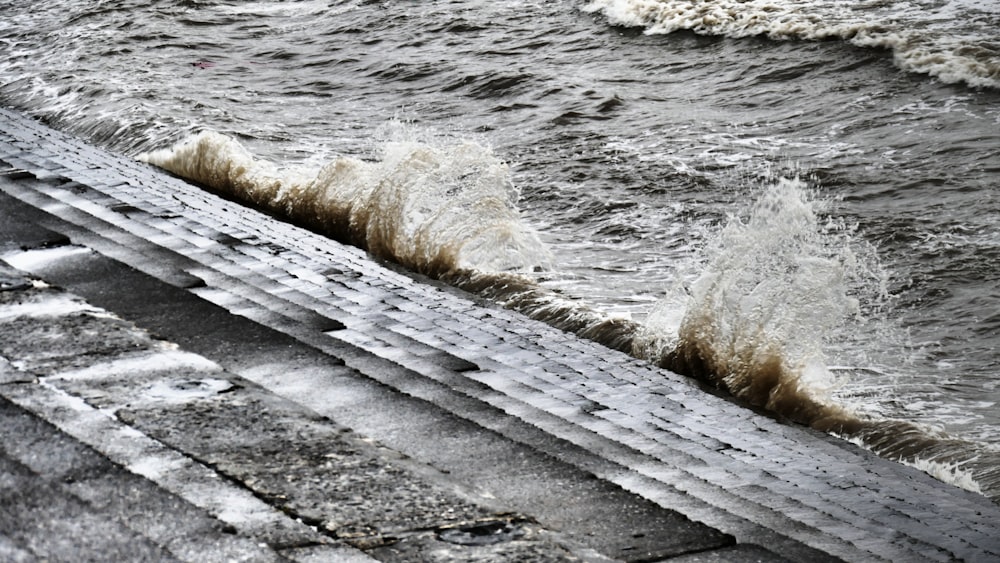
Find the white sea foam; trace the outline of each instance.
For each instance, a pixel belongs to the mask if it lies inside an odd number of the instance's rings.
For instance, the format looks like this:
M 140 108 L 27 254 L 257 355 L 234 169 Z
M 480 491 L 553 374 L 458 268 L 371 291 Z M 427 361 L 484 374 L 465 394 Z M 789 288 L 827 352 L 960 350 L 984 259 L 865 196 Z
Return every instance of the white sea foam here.
M 243 2 L 233 5 L 222 5 L 214 8 L 223 13 L 244 16 L 270 16 L 299 17 L 314 16 L 331 12 L 336 13 L 350 9 L 349 7 L 336 8 L 326 1 L 313 0 L 309 1 L 290 3 L 256 2 Z
M 511 181 L 509 170 L 489 149 L 472 142 L 433 144 L 405 139 L 383 142 L 374 162 L 342 156 L 334 159 L 317 171 L 291 167 L 284 168 L 256 159 L 233 138 L 207 131 L 171 149 L 144 154 L 140 158 L 192 180 L 272 210 L 423 273 L 438 275 L 454 270 L 468 269 L 483 272 L 529 271 L 550 266 L 551 256 L 534 231 L 521 220 L 516 203 L 519 193 Z
M 923 457 L 917 457 L 912 459 L 902 458 L 895 459 L 900 463 L 904 464 L 924 472 L 941 481 L 978 494 L 986 494 L 982 486 L 976 478 L 976 471 L 967 467 L 968 462 L 942 461 L 931 460 Z M 849 441 L 860 447 L 871 450 L 870 446 L 861 437 L 846 437 Z
M 1000 87 L 1000 50 L 995 41 L 995 32 L 1000 21 L 1000 9 L 980 3 L 960 2 L 916 2 L 903 4 L 835 0 L 800 2 L 765 0 L 714 0 L 708 1 L 678 0 L 592 0 L 584 10 L 602 13 L 612 24 L 644 28 L 648 34 L 665 34 L 681 30 L 689 30 L 700 34 L 736 37 L 764 36 L 774 39 L 795 39 L 810 40 L 841 39 L 858 46 L 892 50 L 896 65 L 905 70 L 928 74 L 948 83 L 963 82 L 976 87 Z
M 984 492 L 979 483 L 975 480 L 972 472 L 964 468 L 962 463 L 944 463 L 924 460 L 919 458 L 908 464 L 940 480 L 954 485 L 969 491 L 981 494 Z
M 763 189 L 746 216 L 734 215 L 706 251 L 706 260 L 698 265 L 701 274 L 686 288 L 684 299 L 668 299 L 648 319 L 646 338 L 665 337 L 683 346 L 697 348 L 702 360 L 714 364 L 713 369 L 731 391 L 758 386 L 753 378 L 773 378 L 779 362 L 786 381 L 775 382 L 825 402 L 835 381 L 826 368 L 824 348 L 836 329 L 862 313 L 856 290 L 859 261 L 851 246 L 850 227 L 821 215 L 823 202 L 812 197 L 805 183 L 797 179 L 782 179 Z M 679 324 L 677 318 L 682 302 L 684 312 Z M 676 328 L 676 336 L 662 333 Z

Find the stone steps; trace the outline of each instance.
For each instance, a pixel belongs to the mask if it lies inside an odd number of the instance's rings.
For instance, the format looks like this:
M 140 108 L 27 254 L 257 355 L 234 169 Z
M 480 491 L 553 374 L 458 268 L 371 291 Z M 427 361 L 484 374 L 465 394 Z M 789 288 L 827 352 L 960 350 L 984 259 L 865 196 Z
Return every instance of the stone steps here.
M 628 491 L 738 537 L 792 553 L 800 543 L 847 560 L 948 560 L 954 557 L 1000 556 L 996 535 L 997 507 L 982 497 L 946 486 L 919 472 L 875 458 L 860 449 L 801 428 L 787 426 L 705 392 L 686 379 L 501 309 L 480 306 L 475 299 L 384 267 L 360 252 L 220 199 L 138 163 L 107 154 L 8 112 L 0 112 L 0 119 L 12 124 L 0 138 L 0 159 L 32 175 L 0 185 L 8 194 L 68 223 L 70 239 L 338 360 L 357 373 Z M 368 416 L 324 411 L 324 398 L 309 391 L 325 387 L 323 370 L 302 377 L 294 386 L 235 362 L 227 368 L 333 419 Z M 411 446 L 393 425 L 384 423 L 379 440 L 405 452 Z M 427 453 L 427 462 L 447 466 L 446 458 L 447 451 Z

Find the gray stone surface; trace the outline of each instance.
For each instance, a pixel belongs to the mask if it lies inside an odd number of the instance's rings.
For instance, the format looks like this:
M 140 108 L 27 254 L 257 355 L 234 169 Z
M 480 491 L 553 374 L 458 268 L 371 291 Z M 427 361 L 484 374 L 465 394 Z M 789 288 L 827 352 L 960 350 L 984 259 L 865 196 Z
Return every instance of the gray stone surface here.
M 256 356 L 275 359 L 274 355 L 296 345 L 283 334 L 270 331 L 182 291 L 80 248 L 63 247 L 39 252 L 34 268 L 48 278 L 70 286 L 132 318 L 142 318 L 144 325 L 177 338 L 187 347 L 212 354 L 224 362 L 238 358 L 237 366 Z M 531 484 L 540 474 L 551 472 L 545 479 L 549 482 L 558 480 L 563 489 L 547 509 L 557 525 L 571 525 L 572 535 L 586 542 L 601 545 L 602 552 L 627 558 L 661 556 L 731 544 L 731 538 L 674 512 L 632 498 L 621 489 L 562 468 L 554 469 L 541 463 L 528 465 L 526 475 L 510 475 L 522 489 L 523 507 L 531 508 L 541 494 L 552 496 L 552 492 Z M 128 374 L 108 375 L 116 370 L 110 369 L 99 376 L 49 377 L 51 384 L 83 398 L 98 408 L 114 409 L 121 419 L 170 445 L 184 450 L 235 478 L 250 483 L 255 492 L 269 499 L 286 496 L 258 488 L 262 484 L 254 475 L 233 470 L 244 466 L 262 473 L 268 467 L 226 463 L 217 457 L 231 436 L 224 433 L 224 425 L 218 419 L 207 425 L 224 437 L 220 443 L 200 444 L 201 434 L 190 444 L 178 441 L 188 434 L 182 431 L 165 436 L 163 429 L 183 426 L 182 422 L 167 424 L 154 417 L 152 424 L 111 402 L 108 396 L 121 395 L 120 401 L 134 405 L 140 399 L 120 389 L 136 385 L 124 382 Z M 388 509 L 373 502 L 358 503 L 356 498 L 371 498 L 357 485 L 348 505 L 363 513 L 384 517 Z M 359 537 L 345 537 L 359 545 L 374 546 L 386 541 L 377 530 L 370 533 L 346 531 Z M 207 424 L 203 419 L 220 413 L 217 406 L 202 418 L 190 412 L 175 413 L 173 420 Z M 300 507 L 295 516 L 311 521 L 320 517 L 314 507 Z M 338 369 L 344 362 L 326 355 L 316 361 L 326 369 Z M 482 441 L 482 428 L 472 428 L 472 439 Z M 456 366 L 437 356 L 434 366 Z M 616 506 L 617 517 L 608 519 L 607 506 Z M 667 537 L 650 532 L 667 528 L 674 532 Z M 399 498 L 395 498 L 391 513 L 399 512 Z M 297 363 L 289 361 L 279 365 L 286 370 Z M 56 349 L 48 353 L 58 358 L 65 356 Z M 337 523 L 317 520 L 316 525 L 325 526 Z M 336 512 L 333 506 L 327 506 L 328 516 Z M 355 484 L 367 475 L 355 475 Z M 80 362 L 83 356 L 68 355 Z M 276 501 L 284 511 L 290 508 Z
M 479 519 L 492 514 L 485 508 L 465 501 L 445 488 L 435 486 L 372 451 L 355 440 L 348 439 L 340 429 L 294 405 L 246 386 L 225 392 L 225 400 L 197 401 L 166 408 L 134 408 L 118 411 L 118 416 L 125 422 L 171 446 L 189 453 L 224 474 L 252 489 L 257 496 L 304 521 L 328 531 L 337 537 L 366 548 L 392 541 L 395 534 Z
M 510 561 L 540 563 L 555 561 L 579 561 L 579 559 L 563 549 L 546 537 L 547 533 L 535 523 L 506 520 L 491 520 L 471 523 L 458 527 L 443 528 L 410 535 L 393 544 L 380 547 L 372 551 L 373 556 L 382 560 L 415 563 L 445 563 Z
M 57 289 L 46 287 L 4 293 L 0 308 L 5 328 L 14 327 L 0 339 L 0 352 L 15 369 L 36 373 L 47 387 L 80 399 L 137 431 L 207 467 L 297 521 L 313 527 L 276 524 L 253 531 L 254 540 L 275 549 L 325 549 L 338 542 L 369 551 L 400 542 L 398 537 L 500 517 L 484 500 L 468 502 L 455 484 L 396 454 L 353 435 L 348 429 L 225 371 L 202 357 L 176 350 L 130 324 Z M 4 451 L 31 464 L 29 469 L 49 482 L 65 483 L 76 498 L 58 494 L 53 487 L 36 486 L 23 491 L 24 471 L 13 465 L 3 471 L 13 493 L 7 497 L 13 514 L 33 513 L 26 530 L 19 522 L 8 522 L 12 543 L 21 543 L 37 557 L 72 560 L 67 554 L 86 552 L 122 560 L 168 560 L 175 554 L 185 561 L 222 560 L 234 556 L 214 546 L 222 532 L 236 530 L 197 512 L 196 508 L 129 473 L 1 398 L 11 414 L 0 411 L 5 430 Z M 418 550 L 434 548 L 435 553 L 462 549 L 446 542 L 439 545 L 412 542 L 394 550 L 416 561 L 428 558 Z M 522 549 L 553 554 L 548 561 L 570 557 L 563 547 L 518 539 Z M 254 560 L 278 559 L 276 552 L 266 558 L 250 553 Z M 18 401 L 18 391 L 6 390 Z M 36 531 L 52 538 L 35 538 Z M 40 337 L 51 341 L 39 347 Z
M 672 560 L 673 563 L 792 563 L 789 559 L 782 557 L 762 547 L 750 544 L 743 544 L 737 546 L 681 556 Z
M 362 253 L 222 200 L 136 162 L 109 154 L 0 109 L 0 159 L 19 170 L 0 178 L 0 213 L 20 218 L 0 224 L 0 258 L 49 283 L 66 287 L 90 303 L 56 313 L 58 302 L 32 302 L 45 288 L 28 288 L 10 273 L 17 296 L 0 307 L 0 321 L 30 339 L 47 345 L 24 351 L 0 342 L 0 394 L 163 489 L 233 527 L 239 537 L 258 538 L 293 560 L 312 560 L 338 550 L 358 558 L 336 533 L 357 522 L 368 557 L 407 561 L 430 554 L 486 561 L 512 557 L 654 560 L 677 556 L 696 561 L 751 561 L 777 554 L 791 560 L 981 561 L 1000 558 L 997 505 L 826 436 L 771 420 L 706 392 L 683 378 L 373 261 Z M 356 459 L 375 459 L 398 471 L 384 473 L 421 497 L 397 516 L 353 513 L 333 483 L 316 483 L 323 436 L 336 436 L 345 425 L 375 443 Z M 494 518 L 501 505 L 533 532 L 474 552 L 440 539 L 440 531 L 465 518 Z M 284 485 L 268 466 L 280 442 L 300 443 L 303 451 L 287 457 L 288 468 L 305 468 Z M 170 378 L 210 394 L 163 405 L 149 399 Z M 130 323 L 110 318 L 114 347 L 91 335 L 105 309 L 181 347 L 129 331 Z M 179 354 L 198 377 L 138 368 L 129 361 L 148 356 L 164 361 Z M 282 529 L 308 538 L 310 527 L 293 520 L 298 511 L 331 543 L 294 544 L 267 530 Z M 237 429 L 241 401 L 261 420 L 248 434 Z M 461 517 L 419 518 L 446 497 Z M 20 319 L 29 310 L 58 316 L 47 329 Z M 26 548 L 0 533 L 0 552 L 22 557 Z M 73 343 L 47 346 L 60 331 L 75 335 Z M 86 371 L 96 365 L 114 367 L 114 378 Z M 374 511 L 386 509 L 377 489 L 372 495 Z M 253 510 L 226 512 L 234 499 Z M 224 392 L 208 379 L 229 382 Z
M 112 463 L 104 457 L 5 399 L 0 399 L 0 476 L 0 545 L 9 549 L 3 560 L 93 561 L 182 560 L 220 561 L 233 560 L 271 561 L 279 559 L 275 553 L 233 533 L 232 529 L 186 502 Z

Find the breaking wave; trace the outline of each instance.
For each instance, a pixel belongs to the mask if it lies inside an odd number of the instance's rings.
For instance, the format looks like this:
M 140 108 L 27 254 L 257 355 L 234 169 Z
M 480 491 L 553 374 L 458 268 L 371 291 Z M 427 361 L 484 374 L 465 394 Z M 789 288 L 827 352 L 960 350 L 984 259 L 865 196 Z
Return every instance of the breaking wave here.
M 660 303 L 636 338 L 633 353 L 673 371 L 700 379 L 746 402 L 812 428 L 854 441 L 883 457 L 912 465 L 937 477 L 995 499 L 1000 497 L 1000 453 L 983 444 L 958 439 L 912 422 L 867 416 L 833 400 L 834 389 L 851 383 L 835 377 L 828 368 L 827 349 L 836 341 L 851 340 L 863 342 L 871 323 L 878 323 L 887 308 L 886 276 L 875 259 L 873 250 L 860 243 L 852 226 L 822 213 L 827 203 L 813 196 L 806 182 L 798 179 L 780 179 L 762 189 L 746 213 L 733 215 L 706 251 L 693 282 Z
M 676 0 L 593 0 L 583 9 L 602 14 L 614 25 L 644 28 L 648 34 L 666 34 L 686 29 L 700 34 L 736 37 L 764 36 L 773 39 L 825 40 L 840 39 L 861 47 L 892 50 L 895 64 L 903 70 L 930 75 L 946 83 L 965 83 L 974 87 L 1000 88 L 1000 45 L 996 38 L 996 30 L 1000 28 L 1000 11 L 983 3 L 970 3 L 960 0 L 899 3 L 816 0 L 801 2 L 762 0 L 712 0 L 708 1 Z
M 540 285 L 537 275 L 552 267 L 553 257 L 534 231 L 521 220 L 510 171 L 489 149 L 470 142 L 438 144 L 405 140 L 386 141 L 372 161 L 340 156 L 317 170 L 285 169 L 253 157 L 236 139 L 206 131 L 172 148 L 144 154 L 140 158 L 211 189 L 281 215 L 297 223 L 476 294 L 554 326 L 723 389 L 740 400 L 812 428 L 850 439 L 885 457 L 918 466 L 939 477 L 994 498 L 1000 497 L 1000 452 L 934 432 L 910 422 L 863 416 L 832 400 L 830 391 L 842 383 L 827 368 L 826 348 L 831 342 L 862 329 L 868 315 L 878 314 L 886 299 L 884 276 L 846 224 L 823 214 L 824 202 L 812 196 L 805 181 L 781 178 L 762 188 L 746 212 L 733 215 L 706 249 L 689 284 L 666 297 L 642 324 L 608 315 Z
M 493 300 L 536 319 L 628 353 L 635 325 L 579 304 L 537 284 L 535 274 L 551 269 L 553 257 L 534 231 L 521 220 L 517 204 L 519 193 L 511 180 L 508 167 L 488 149 L 474 142 L 432 143 L 410 140 L 404 132 L 381 144 L 376 158 L 370 161 L 338 156 L 319 170 L 287 169 L 253 157 L 236 139 L 214 132 L 203 132 L 171 148 L 143 154 L 139 158 L 206 187 L 288 218 L 292 221 L 429 276 Z
M 471 269 L 488 272 L 526 272 L 550 267 L 552 257 L 533 231 L 521 222 L 516 204 L 518 196 L 506 166 L 487 149 L 470 141 L 442 147 L 406 140 L 383 143 L 378 160 L 368 161 L 339 156 L 318 170 L 284 169 L 253 157 L 236 139 L 217 133 L 203 132 L 171 149 L 143 154 L 140 159 L 161 167 L 197 183 L 280 214 L 296 222 L 355 245 L 421 273 L 435 277 Z

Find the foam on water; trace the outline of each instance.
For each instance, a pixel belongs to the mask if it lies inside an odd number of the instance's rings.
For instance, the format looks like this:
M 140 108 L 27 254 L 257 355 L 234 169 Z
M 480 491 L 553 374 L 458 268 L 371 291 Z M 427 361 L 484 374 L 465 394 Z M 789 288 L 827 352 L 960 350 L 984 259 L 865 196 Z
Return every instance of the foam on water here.
M 763 36 L 774 39 L 826 40 L 841 39 L 857 46 L 892 50 L 896 66 L 908 71 L 928 74 L 948 83 L 963 82 L 976 87 L 1000 88 L 1000 45 L 996 44 L 995 32 L 1000 26 L 1000 9 L 983 3 L 918 1 L 905 4 L 835 0 L 800 2 L 761 0 L 742 1 L 738 0 L 685 1 L 667 0 L 592 0 L 584 10 L 603 14 L 612 24 L 644 28 L 649 34 L 665 34 L 680 30 L 689 30 L 700 34 L 739 37 Z
M 853 333 L 866 333 L 866 324 L 879 321 L 886 303 L 885 276 L 853 234 L 852 227 L 823 214 L 825 202 L 812 196 L 806 184 L 798 179 L 781 179 L 763 188 L 746 214 L 733 215 L 697 263 L 698 275 L 680 291 L 674 291 L 653 311 L 634 341 L 634 353 L 674 371 L 706 381 L 747 402 L 816 429 L 849 439 L 887 458 L 910 464 L 946 481 L 997 499 L 1000 493 L 1000 453 L 987 445 L 959 439 L 927 426 L 860 412 L 835 400 L 834 390 L 852 383 L 828 367 L 827 352 L 833 344 Z
M 550 267 L 551 256 L 534 231 L 521 221 L 516 203 L 519 195 L 510 178 L 509 169 L 488 149 L 471 141 L 437 146 L 412 140 L 392 140 L 381 144 L 377 160 L 368 161 L 347 157 L 337 157 L 317 171 L 282 167 L 255 158 L 234 139 L 214 132 L 204 132 L 170 149 L 143 154 L 140 158 L 208 187 L 281 214 L 317 230 L 366 249 L 376 255 L 398 262 L 412 270 L 437 277 L 463 270 L 483 272 L 529 272 Z

